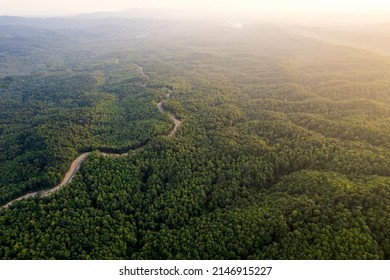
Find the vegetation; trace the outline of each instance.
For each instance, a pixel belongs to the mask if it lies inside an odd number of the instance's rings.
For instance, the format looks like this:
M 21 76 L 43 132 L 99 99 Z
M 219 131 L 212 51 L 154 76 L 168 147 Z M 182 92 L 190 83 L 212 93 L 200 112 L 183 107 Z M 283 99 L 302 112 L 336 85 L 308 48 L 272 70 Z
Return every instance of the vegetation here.
M 0 258 L 5 259 L 390 259 L 390 104 L 389 59 L 375 54 L 336 46 L 284 33 L 272 27 L 256 26 L 241 30 L 231 30 L 226 27 L 207 28 L 208 32 L 199 32 L 198 27 L 185 25 L 174 32 L 159 32 L 152 38 L 134 39 L 140 31 L 134 27 L 114 42 L 102 35 L 91 54 L 84 53 L 87 40 L 72 46 L 80 61 L 69 66 L 65 60 L 58 65 L 21 76 L 5 75 L 0 81 L 0 202 L 4 204 L 23 193 L 57 184 L 78 152 L 93 151 L 69 185 L 49 197 L 23 200 L 0 212 Z M 157 110 L 156 103 L 163 100 L 163 107 L 184 121 L 174 137 L 165 137 L 173 124 L 169 118 Z M 106 151 L 117 153 L 136 150 L 127 157 L 104 157 L 99 153 Z M 142 32 L 158 29 L 158 24 L 142 25 Z M 65 57 L 69 47 L 66 43 L 57 57 Z M 172 89 L 169 100 L 164 96 Z

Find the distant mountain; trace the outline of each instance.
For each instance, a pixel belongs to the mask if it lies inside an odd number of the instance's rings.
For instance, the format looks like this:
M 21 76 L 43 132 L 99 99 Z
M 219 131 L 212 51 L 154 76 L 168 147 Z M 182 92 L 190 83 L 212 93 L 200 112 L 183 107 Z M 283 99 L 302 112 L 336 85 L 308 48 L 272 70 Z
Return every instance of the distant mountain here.
M 161 8 L 132 8 L 134 9 L 129 9 L 117 12 L 102 12 L 82 14 L 73 18 L 80 19 L 98 19 L 117 18 L 138 19 L 142 18 L 149 19 L 178 20 L 184 20 L 195 19 L 195 17 L 190 11 L 186 10 L 163 9 Z
M 297 34 L 310 37 L 335 44 L 344 45 L 376 52 L 383 55 L 390 55 L 390 23 L 384 23 L 382 24 L 375 24 L 357 25 L 338 27 L 318 27 L 296 26 L 290 28 L 291 31 Z
M 23 17 L 5 16 L 0 16 L 0 26 L 7 25 L 14 25 L 29 26 L 39 28 L 49 29 L 72 28 L 77 28 L 80 24 L 84 25 L 86 21 L 76 20 L 71 20 L 67 18 L 27 18 Z
M 122 24 L 132 19 L 177 20 L 188 20 L 196 18 L 188 11 L 182 10 L 152 9 L 145 9 L 138 8 L 134 9 L 130 9 L 118 12 L 102 12 L 83 14 L 70 17 L 58 17 L 36 18 L 31 18 L 12 16 L 0 16 L 0 26 L 5 25 L 16 25 L 31 26 L 41 28 L 49 29 L 72 28 L 82 28 L 94 26 L 101 24 L 103 19 L 104 24 Z

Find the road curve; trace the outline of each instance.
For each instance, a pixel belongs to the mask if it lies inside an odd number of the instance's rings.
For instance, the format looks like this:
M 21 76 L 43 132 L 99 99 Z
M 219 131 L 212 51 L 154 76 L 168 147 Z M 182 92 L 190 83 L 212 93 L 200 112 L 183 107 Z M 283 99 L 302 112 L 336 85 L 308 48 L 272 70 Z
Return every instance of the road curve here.
M 72 180 L 76 172 L 80 167 L 81 163 L 82 163 L 89 153 L 83 153 L 73 161 L 68 171 L 65 175 L 61 183 L 51 189 L 33 192 L 29 193 L 25 195 L 15 199 L 9 202 L 1 208 L 9 208 L 14 202 L 29 198 L 36 197 L 36 196 L 41 197 L 45 197 L 50 195 L 58 191 Z
M 174 122 L 174 126 L 173 129 L 169 132 L 167 136 L 170 137 L 174 136 L 177 131 L 177 130 L 180 126 L 182 122 L 182 121 L 178 119 L 175 115 L 165 110 L 164 109 L 162 105 L 162 101 L 160 101 L 157 105 L 158 110 L 162 113 L 167 113 L 172 121 Z M 166 96 L 169 98 L 172 92 L 170 89 Z
M 71 182 L 75 175 L 81 164 L 86 158 L 90 153 L 88 152 L 82 154 L 75 159 L 72 163 L 70 167 L 60 184 L 57 185 L 50 189 L 40 191 L 32 192 L 17 198 L 0 207 L 0 209 L 6 209 L 10 207 L 14 203 L 21 200 L 36 197 L 46 197 L 58 191 L 66 185 Z M 174 136 L 182 122 L 182 121 L 176 118 L 176 116 L 169 112 L 165 111 L 162 105 L 162 100 L 157 105 L 158 110 L 162 113 L 167 113 L 172 121 L 176 124 L 174 125 L 173 129 L 169 132 L 167 136 L 170 137 Z M 104 156 L 119 157 L 128 156 L 129 153 L 118 154 L 114 154 L 100 153 Z M 145 74 L 142 66 L 135 64 L 139 67 L 141 74 L 147 77 L 146 82 L 142 85 L 146 87 L 147 82 L 149 81 L 149 77 Z M 168 90 L 168 93 L 166 94 L 166 98 L 169 99 L 172 93 L 172 90 Z

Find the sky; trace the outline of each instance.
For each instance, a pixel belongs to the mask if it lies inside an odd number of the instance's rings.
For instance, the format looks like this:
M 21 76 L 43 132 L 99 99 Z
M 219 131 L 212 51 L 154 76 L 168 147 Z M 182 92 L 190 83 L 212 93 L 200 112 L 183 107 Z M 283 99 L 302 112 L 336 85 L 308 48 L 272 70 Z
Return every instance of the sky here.
M 300 20 L 313 21 L 318 20 L 331 21 L 335 20 L 348 22 L 353 21 L 365 23 L 370 22 L 390 21 L 388 18 L 390 14 L 390 0 L 0 0 L 0 15 L 29 16 L 61 16 L 106 11 L 119 11 L 131 8 L 155 8 L 174 9 L 177 13 L 180 11 L 187 11 L 194 16 L 203 17 L 224 17 L 240 19 L 248 18 L 253 19 L 259 18 L 281 20 Z

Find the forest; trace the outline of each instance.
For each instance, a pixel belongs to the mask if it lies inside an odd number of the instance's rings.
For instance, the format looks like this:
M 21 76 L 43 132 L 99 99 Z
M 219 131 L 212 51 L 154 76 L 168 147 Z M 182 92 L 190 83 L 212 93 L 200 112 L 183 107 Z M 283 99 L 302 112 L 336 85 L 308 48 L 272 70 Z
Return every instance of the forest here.
M 46 197 L 37 197 L 16 202 L 9 208 L 0 210 L 0 259 L 346 259 L 390 259 L 390 81 L 390 58 L 377 53 L 329 43 L 294 33 L 292 29 L 266 25 L 251 25 L 241 30 L 226 26 L 186 22 L 179 26 L 169 22 L 139 20 L 100 22 L 79 21 L 77 30 L 74 23 L 58 22 L 50 28 L 43 28 L 41 23 L 25 19 L 16 27 L 1 18 L 0 47 L 0 206 L 26 193 L 51 188 L 60 182 L 74 159 L 83 152 L 91 152 L 71 182 L 58 192 Z M 156 105 L 161 101 L 164 109 L 183 122 L 172 138 L 167 136 L 174 125 L 168 114 L 160 113 Z M 116 154 L 130 152 L 128 156 L 105 156 L 101 153 Z

